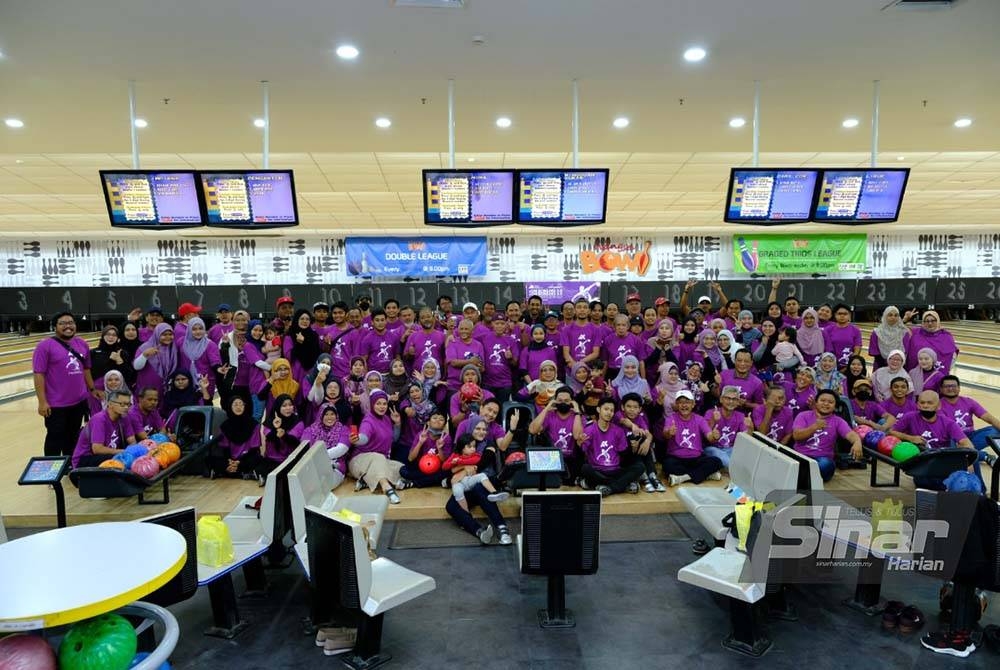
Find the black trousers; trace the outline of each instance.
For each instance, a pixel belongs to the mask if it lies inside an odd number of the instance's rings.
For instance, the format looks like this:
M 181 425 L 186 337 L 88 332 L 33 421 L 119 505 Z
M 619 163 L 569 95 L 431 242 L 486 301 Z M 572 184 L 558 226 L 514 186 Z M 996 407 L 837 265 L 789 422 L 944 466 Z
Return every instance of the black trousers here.
M 582 475 L 588 484 L 593 487 L 604 485 L 608 486 L 613 493 L 622 493 L 626 491 L 629 484 L 638 480 L 644 470 L 642 461 L 633 461 L 632 463 L 611 471 L 596 469 L 588 463 L 583 464 L 581 468 Z
M 66 407 L 50 407 L 50 415 L 43 420 L 47 431 L 44 443 L 44 456 L 71 456 L 76 446 L 84 419 L 89 415 L 88 401 L 84 400 L 78 404 Z

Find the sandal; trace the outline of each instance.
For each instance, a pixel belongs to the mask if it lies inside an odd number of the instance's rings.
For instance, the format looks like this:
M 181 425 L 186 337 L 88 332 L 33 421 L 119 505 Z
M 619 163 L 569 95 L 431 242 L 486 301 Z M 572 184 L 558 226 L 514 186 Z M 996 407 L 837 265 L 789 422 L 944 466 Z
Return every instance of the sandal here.
M 695 555 L 699 555 L 699 556 L 707 554 L 711 549 L 710 545 L 706 541 L 702 539 L 697 539 L 692 545 L 692 551 Z
M 922 628 L 925 622 L 925 617 L 921 610 L 911 604 L 902 610 L 899 616 L 899 630 L 901 633 L 908 634 Z

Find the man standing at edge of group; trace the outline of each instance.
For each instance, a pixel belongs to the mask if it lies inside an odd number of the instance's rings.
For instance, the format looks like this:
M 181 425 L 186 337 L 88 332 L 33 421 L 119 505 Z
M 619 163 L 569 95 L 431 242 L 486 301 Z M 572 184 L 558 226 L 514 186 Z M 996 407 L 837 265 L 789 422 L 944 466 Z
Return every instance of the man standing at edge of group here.
M 32 362 L 34 388 L 38 403 L 38 414 L 43 417 L 46 429 L 44 452 L 45 456 L 72 455 L 88 408 L 88 394 L 98 397 L 91 374 L 90 348 L 85 340 L 76 336 L 76 322 L 72 313 L 63 311 L 53 317 L 54 335 L 39 342 L 34 351 Z

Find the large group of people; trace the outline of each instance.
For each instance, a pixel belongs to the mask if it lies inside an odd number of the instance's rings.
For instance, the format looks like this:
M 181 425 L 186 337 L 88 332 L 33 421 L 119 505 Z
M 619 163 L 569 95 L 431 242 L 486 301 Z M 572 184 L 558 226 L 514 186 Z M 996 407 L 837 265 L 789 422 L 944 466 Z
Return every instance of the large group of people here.
M 857 425 L 876 427 L 927 449 L 954 444 L 982 449 L 1000 421 L 962 391 L 952 369 L 959 349 L 934 310 L 905 312 L 888 306 L 869 337 L 867 351 L 848 305 L 821 305 L 804 309 L 794 297 L 776 302 L 780 279 L 773 280 L 770 303 L 759 317 L 725 295 L 717 282 L 692 304 L 687 300 L 697 281 L 688 282 L 678 311 L 662 296 L 646 307 L 638 294 L 628 294 L 623 305 L 582 299 L 546 309 L 537 295 L 503 305 L 465 303 L 457 313 L 449 296 L 441 295 L 434 306 L 402 306 L 395 298 L 373 307 L 369 298 L 297 309 L 292 296 L 277 299 L 274 319 L 262 320 L 222 303 L 209 326 L 196 305 L 180 304 L 176 323 L 168 324 L 161 309 L 133 310 L 121 326 L 107 325 L 93 350 L 77 335 L 74 315 L 64 312 L 53 317 L 54 334 L 37 345 L 33 365 L 39 412 L 46 420 L 45 454 L 70 454 L 75 468 L 94 465 L 156 432 L 172 433 L 179 408 L 219 402 L 226 414 L 218 447 L 209 460 L 209 476 L 263 480 L 303 439 L 323 444 L 340 479 L 352 478 L 357 489 L 381 490 L 393 504 L 408 487 L 442 486 L 453 491 L 446 508 L 462 527 L 488 542 L 496 533 L 504 544 L 511 540 L 496 504 L 522 465 L 515 453 L 531 440 L 560 448 L 567 465 L 566 482 L 609 494 L 644 491 L 654 494 L 670 486 L 722 479 L 738 433 L 758 431 L 817 460 L 824 480 L 834 477 L 838 457 L 862 459 Z M 470 505 L 482 507 L 492 523 L 484 527 L 469 513 Z

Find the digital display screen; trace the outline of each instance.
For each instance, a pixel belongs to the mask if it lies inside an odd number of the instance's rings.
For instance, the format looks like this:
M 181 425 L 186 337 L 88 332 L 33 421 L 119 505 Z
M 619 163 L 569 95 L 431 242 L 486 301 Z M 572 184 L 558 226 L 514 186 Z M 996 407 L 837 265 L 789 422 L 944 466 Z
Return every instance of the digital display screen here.
M 528 473 L 547 473 L 562 472 L 564 468 L 563 455 L 559 449 L 541 449 L 535 448 L 526 450 L 526 468 Z
M 909 168 L 881 169 L 825 170 L 821 172 L 819 189 L 812 219 L 817 222 L 844 223 L 861 223 L 892 222 L 898 219 L 902 199 L 909 174 Z
M 199 175 L 206 205 L 207 220 L 208 226 L 262 228 L 280 226 L 293 226 L 299 224 L 292 171 L 286 170 L 263 171 L 200 171 Z
M 441 171 L 423 170 L 423 182 L 425 223 L 433 225 L 462 226 L 475 227 L 513 223 L 514 183 L 514 170 L 490 170 L 470 171 L 448 170 Z
M 581 169 L 577 170 L 557 170 L 519 171 L 518 221 L 522 223 L 550 225 L 583 225 L 591 223 L 601 223 L 605 222 L 609 174 L 608 169 Z
M 195 173 L 179 171 L 109 171 L 100 171 L 106 201 L 112 226 L 145 227 L 187 227 L 198 226 L 204 223 L 200 203 Z
M 70 461 L 70 457 L 32 457 L 18 481 L 18 485 L 43 484 L 51 484 L 59 481 L 64 475 Z
M 733 168 L 726 201 L 725 221 L 735 223 L 796 223 L 809 221 L 818 177 L 818 170 L 776 169 L 741 169 Z

